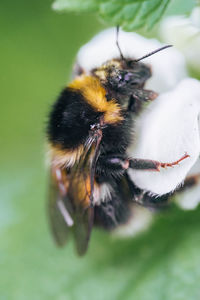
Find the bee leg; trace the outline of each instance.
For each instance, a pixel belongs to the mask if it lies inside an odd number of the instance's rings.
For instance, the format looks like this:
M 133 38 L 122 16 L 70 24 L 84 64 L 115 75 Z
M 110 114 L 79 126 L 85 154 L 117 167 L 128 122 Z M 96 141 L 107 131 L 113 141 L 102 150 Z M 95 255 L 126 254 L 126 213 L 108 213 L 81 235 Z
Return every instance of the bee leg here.
M 164 209 L 168 207 L 170 202 L 171 196 L 171 194 L 167 194 L 159 196 L 154 196 L 147 193 L 144 193 L 142 197 L 139 198 L 139 200 L 138 202 L 136 198 L 136 202 L 144 207 L 146 207 L 154 210 L 155 211 L 163 210 Z
M 117 155 L 104 155 L 106 156 L 101 156 L 98 161 L 97 169 L 97 173 L 101 173 L 102 168 L 105 172 L 110 173 L 122 173 L 129 168 L 129 159 L 123 156 Z
M 143 159 L 130 159 L 129 162 L 129 168 L 139 170 L 159 171 L 160 171 L 161 167 L 162 168 L 172 167 L 179 164 L 180 162 L 189 157 L 189 156 L 186 152 L 181 158 L 176 161 L 169 163 L 165 163 L 153 160 Z
M 145 159 L 130 159 L 122 155 L 107 155 L 99 157 L 96 170 L 99 175 L 103 172 L 102 171 L 108 174 L 121 174 L 129 168 L 137 170 L 159 171 L 160 171 L 161 168 L 174 167 L 172 166 L 177 165 L 183 160 L 190 156 L 186 154 L 178 160 L 170 163 L 164 163 L 157 161 Z
M 141 110 L 144 102 L 151 101 L 155 99 L 158 95 L 157 93 L 150 90 L 140 89 L 134 89 L 134 91 L 132 91 L 132 93 L 129 99 L 128 111 L 134 112 L 135 113 L 139 113 Z
M 155 209 L 157 210 L 162 209 L 167 207 L 173 198 L 179 195 L 184 198 L 185 191 L 186 192 L 192 190 L 195 186 L 199 185 L 200 188 L 200 174 L 196 174 L 194 175 L 188 176 L 185 180 L 183 185 L 171 194 L 171 193 L 166 194 L 162 195 L 161 196 L 157 195 L 154 196 L 150 194 L 145 192 L 137 199 L 133 199 L 139 204 L 146 207 Z M 197 200 L 196 203 L 198 203 L 200 199 L 199 194 L 200 193 L 196 193 Z M 190 200 L 194 201 L 194 198 Z M 195 194 L 192 196 L 195 197 Z

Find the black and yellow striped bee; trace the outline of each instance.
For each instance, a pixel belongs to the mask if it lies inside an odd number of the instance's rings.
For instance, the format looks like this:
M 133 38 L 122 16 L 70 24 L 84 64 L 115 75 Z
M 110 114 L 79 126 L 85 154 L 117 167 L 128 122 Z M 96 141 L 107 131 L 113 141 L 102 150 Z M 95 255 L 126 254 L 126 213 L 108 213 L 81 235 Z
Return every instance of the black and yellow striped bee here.
M 145 82 L 151 77 L 151 70 L 149 66 L 139 62 L 146 56 L 139 59 L 129 58 L 125 59 L 122 54 L 119 58 L 114 58 L 87 72 L 76 64 L 74 80 L 64 88 L 53 106 L 49 116 L 47 131 L 51 165 L 51 192 L 49 198 L 49 211 L 52 230 L 58 244 L 63 245 L 68 239 L 71 232 L 74 237 L 77 250 L 80 255 L 86 252 L 93 225 L 97 225 L 109 230 L 128 221 L 131 216 L 131 206 L 134 202 L 149 203 L 154 199 L 136 186 L 129 176 L 127 169 L 158 170 L 162 167 L 172 166 L 188 156 L 182 157 L 179 161 L 168 164 L 146 159 L 130 158 L 127 152 L 128 147 L 134 143 L 134 118 L 139 114 L 144 103 L 156 99 L 157 95 L 154 91 L 144 89 Z M 163 47 L 147 55 L 151 55 L 167 47 Z

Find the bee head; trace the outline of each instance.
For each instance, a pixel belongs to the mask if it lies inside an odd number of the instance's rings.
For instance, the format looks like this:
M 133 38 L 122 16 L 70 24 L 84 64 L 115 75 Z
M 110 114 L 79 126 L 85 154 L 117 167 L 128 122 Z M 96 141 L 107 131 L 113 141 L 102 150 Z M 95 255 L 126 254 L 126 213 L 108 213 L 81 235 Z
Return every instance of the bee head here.
M 151 77 L 151 72 L 150 67 L 142 63 L 135 63 L 131 61 L 126 63 L 127 64 L 121 68 L 111 68 L 109 71 L 107 79 L 110 87 L 122 93 L 127 93 L 127 90 L 135 88 L 142 88 L 147 80 Z
M 136 62 L 132 60 L 128 60 L 124 61 L 120 60 L 112 60 L 105 65 L 99 69 L 94 70 L 94 74 L 100 79 L 107 88 L 121 93 L 126 95 L 129 90 L 133 90 L 135 88 L 142 88 L 147 80 L 151 77 L 151 70 L 149 66 L 142 63 Z

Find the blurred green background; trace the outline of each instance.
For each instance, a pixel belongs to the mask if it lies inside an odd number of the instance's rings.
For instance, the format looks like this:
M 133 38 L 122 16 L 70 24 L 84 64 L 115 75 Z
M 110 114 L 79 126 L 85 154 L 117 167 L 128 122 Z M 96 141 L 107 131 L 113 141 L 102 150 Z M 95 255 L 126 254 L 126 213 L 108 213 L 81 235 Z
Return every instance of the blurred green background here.
M 54 100 L 60 90 L 67 81 L 76 53 L 82 45 L 104 26 L 91 16 L 59 15 L 51 10 L 51 1 L 27 0 L 1 1 L 0 8 L 0 80 L 1 84 L 0 93 L 0 142 L 1 148 L 0 187 L 0 299 L 12 299 L 16 300 L 31 299 L 72 299 L 79 300 L 91 298 L 97 300 L 123 299 L 152 300 L 200 299 L 199 281 L 200 277 L 200 211 L 188 212 L 181 211 L 175 208 L 160 216 L 149 230 L 135 239 L 125 240 L 117 240 L 98 230 L 93 233 L 89 251 L 83 259 L 76 256 L 71 242 L 65 249 L 58 249 L 53 243 L 48 226 L 46 212 L 46 198 L 48 182 L 44 161 L 45 145 L 45 124 L 50 105 Z

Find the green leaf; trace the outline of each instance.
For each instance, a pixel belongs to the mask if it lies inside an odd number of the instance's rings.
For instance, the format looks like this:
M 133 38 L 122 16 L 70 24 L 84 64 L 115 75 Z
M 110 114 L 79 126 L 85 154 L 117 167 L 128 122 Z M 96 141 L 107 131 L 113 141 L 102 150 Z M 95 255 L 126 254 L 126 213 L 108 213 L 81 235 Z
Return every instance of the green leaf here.
M 98 5 L 94 0 L 94 2 L 90 0 L 85 0 L 81 2 L 81 4 L 80 5 L 80 0 L 72 0 L 74 1 L 68 0 L 58 0 L 60 1 L 55 1 L 53 4 L 53 9 L 57 10 L 58 11 L 64 11 L 62 10 L 77 12 L 75 11 L 82 12 L 90 12 L 97 11 L 98 9 Z
M 120 25 L 124 30 L 131 31 L 137 29 L 141 27 L 150 28 L 160 20 L 168 6 L 171 1 L 169 0 L 106 0 L 56 0 L 53 4 L 53 9 L 60 11 L 83 12 L 94 12 L 101 16 L 102 19 L 106 21 L 111 25 Z M 179 5 L 179 7 L 176 11 L 177 14 L 179 9 L 182 10 L 182 5 Z

